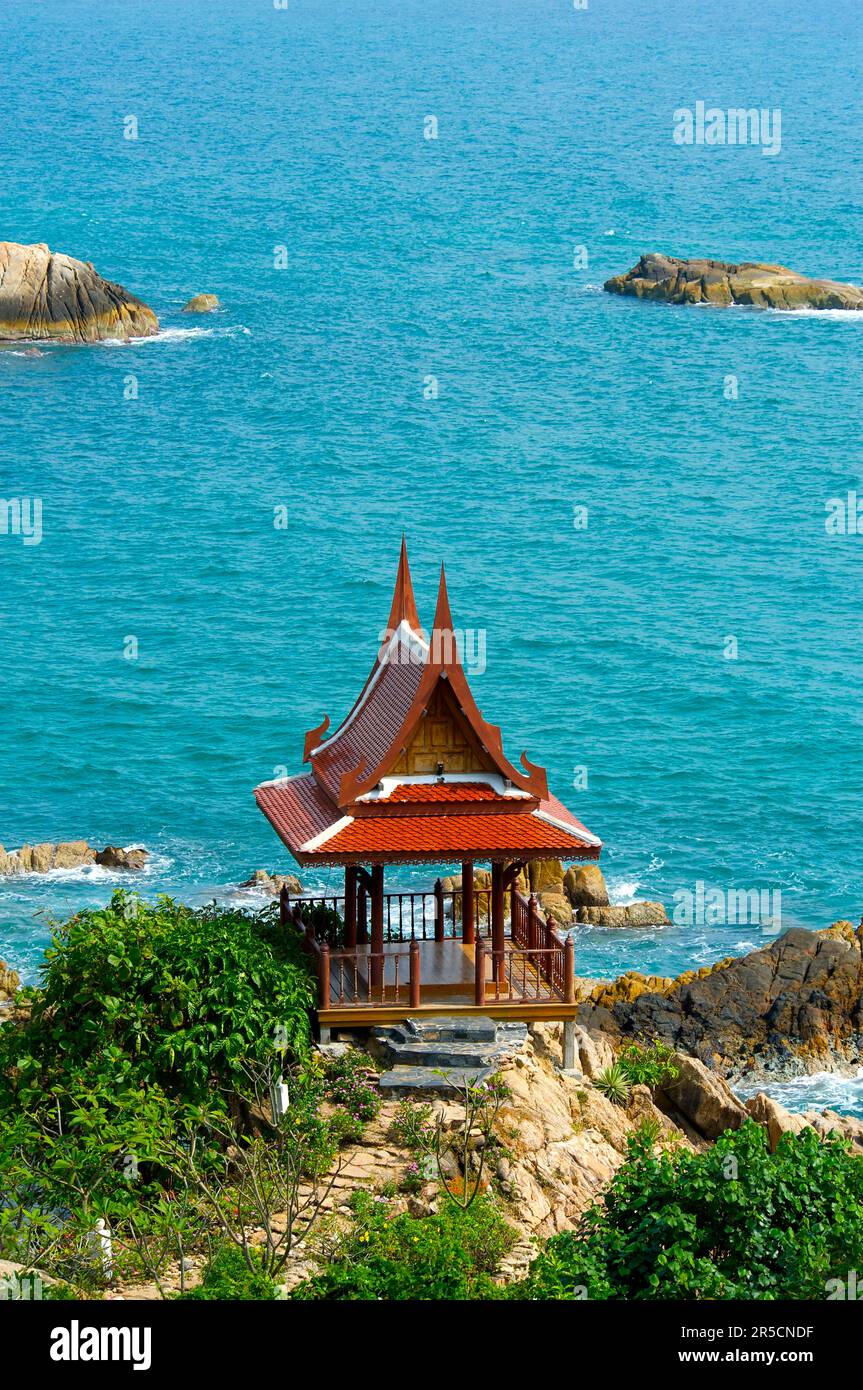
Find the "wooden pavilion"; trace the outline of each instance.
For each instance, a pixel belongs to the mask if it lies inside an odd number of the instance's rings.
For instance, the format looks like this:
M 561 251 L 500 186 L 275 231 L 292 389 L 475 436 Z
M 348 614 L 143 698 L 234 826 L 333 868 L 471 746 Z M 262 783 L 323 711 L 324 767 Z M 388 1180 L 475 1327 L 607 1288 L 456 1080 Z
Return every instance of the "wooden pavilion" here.
M 282 919 L 305 923 L 306 946 L 318 957 L 318 1021 L 324 1033 L 336 1024 L 368 1025 L 400 1021 L 411 1014 L 479 1013 L 498 1018 L 571 1020 L 575 1014 L 574 946 L 523 890 L 523 870 L 532 859 L 597 860 L 602 844 L 548 789 L 546 772 L 522 754 L 518 768 L 505 757 L 499 728 L 485 721 L 472 696 L 458 650 L 443 567 L 431 635 L 421 628 L 403 539 L 388 627 L 371 671 L 353 708 L 333 733 L 328 718 L 305 736 L 304 758 L 311 770 L 255 788 L 257 803 L 299 865 L 344 869 L 344 892 L 324 898 L 293 900 L 282 894 Z M 428 893 L 385 892 L 385 867 L 421 863 L 438 865 L 461 861 L 461 886 L 445 891 L 439 879 Z M 343 921 L 336 940 L 325 940 L 312 924 L 313 906 L 334 907 Z M 475 885 L 475 865 L 491 864 L 490 882 Z

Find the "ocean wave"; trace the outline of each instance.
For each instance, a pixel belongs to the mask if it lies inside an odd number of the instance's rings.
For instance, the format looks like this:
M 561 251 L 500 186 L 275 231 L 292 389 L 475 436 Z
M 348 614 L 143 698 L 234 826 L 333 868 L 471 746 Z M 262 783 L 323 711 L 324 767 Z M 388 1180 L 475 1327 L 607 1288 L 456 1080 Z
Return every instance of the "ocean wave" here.
M 753 1086 L 737 1085 L 733 1088 L 740 1096 L 749 1097 L 762 1091 L 793 1113 L 800 1113 L 804 1111 L 830 1109 L 845 1114 L 863 1116 L 863 1068 L 858 1068 L 850 1076 L 838 1073 L 820 1072 L 802 1076 L 785 1081 Z
M 211 337 L 231 337 L 239 335 L 251 336 L 251 329 L 243 325 L 221 326 L 198 326 L 189 327 L 170 327 L 160 329 L 158 333 L 149 337 L 129 339 L 110 338 L 102 340 L 97 346 L 116 348 L 135 347 L 146 344 L 173 343 Z

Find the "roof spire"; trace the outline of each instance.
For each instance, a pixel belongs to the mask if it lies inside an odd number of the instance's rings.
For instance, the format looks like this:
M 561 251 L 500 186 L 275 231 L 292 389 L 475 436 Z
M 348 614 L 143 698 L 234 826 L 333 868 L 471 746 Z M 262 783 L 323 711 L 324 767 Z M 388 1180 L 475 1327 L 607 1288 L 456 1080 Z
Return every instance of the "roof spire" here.
M 421 631 L 407 556 L 406 540 L 403 532 L 397 576 L 388 626 L 389 632 L 395 632 L 402 621 L 406 621 L 415 632 Z
M 434 664 L 447 666 L 453 663 L 459 664 L 446 581 L 445 568 L 442 562 L 431 640 L 431 659 Z

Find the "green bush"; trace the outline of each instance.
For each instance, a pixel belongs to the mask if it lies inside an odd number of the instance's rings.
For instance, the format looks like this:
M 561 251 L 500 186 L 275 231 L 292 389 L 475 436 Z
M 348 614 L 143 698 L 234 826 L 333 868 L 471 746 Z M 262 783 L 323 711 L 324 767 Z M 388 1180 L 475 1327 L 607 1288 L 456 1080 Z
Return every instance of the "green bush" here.
M 634 1043 L 630 1045 L 620 1054 L 618 1061 L 631 1085 L 642 1084 L 654 1089 L 677 1077 L 679 1071 L 674 1063 L 674 1050 L 667 1045 L 657 1041 L 645 1046 Z
M 297 1287 L 290 1297 L 299 1300 L 445 1300 L 488 1299 L 502 1296 L 491 1277 L 502 1259 L 517 1238 L 489 1198 L 479 1197 L 467 1211 L 447 1204 L 439 1213 L 419 1218 L 403 1213 L 391 1217 L 388 1202 L 363 1193 L 354 1198 L 355 1227 L 341 1243 L 325 1272 Z
M 813 1130 L 783 1137 L 775 1153 L 770 1154 L 764 1129 L 748 1120 L 739 1131 L 726 1131 L 705 1154 L 683 1150 L 654 1154 L 646 1137 L 631 1139 L 628 1159 L 615 1176 L 603 1204 L 590 1209 L 577 1232 L 552 1237 L 524 1283 L 512 1289 L 510 1297 L 536 1299 L 823 1299 L 828 1278 L 846 1278 L 849 1270 L 863 1267 L 863 1162 L 838 1140 L 822 1142 Z
M 226 1246 L 222 1247 L 205 1269 L 202 1283 L 179 1297 L 184 1300 L 205 1301 L 272 1301 L 279 1297 L 276 1285 L 259 1268 L 254 1249 L 249 1252 L 254 1266 L 251 1270 L 243 1253 L 237 1246 Z

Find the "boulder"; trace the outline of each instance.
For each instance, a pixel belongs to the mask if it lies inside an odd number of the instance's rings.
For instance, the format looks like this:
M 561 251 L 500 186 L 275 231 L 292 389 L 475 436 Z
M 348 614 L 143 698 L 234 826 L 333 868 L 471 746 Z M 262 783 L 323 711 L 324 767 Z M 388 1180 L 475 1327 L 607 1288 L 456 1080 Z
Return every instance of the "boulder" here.
M 863 310 L 863 288 L 822 278 L 810 278 L 779 265 L 746 262 L 737 264 L 708 259 L 683 259 L 653 253 L 642 256 L 632 269 L 605 282 L 604 289 L 612 293 L 678 304 L 711 304 L 722 307 L 734 304 L 793 311 L 800 308 L 854 310 Z
M 242 888 L 255 888 L 276 897 L 280 894 L 282 887 L 286 887 L 290 895 L 300 895 L 303 891 L 303 885 L 296 875 L 281 875 L 276 873 L 270 874 L 267 870 L 255 870 L 250 878 L 239 885 Z
M 4 961 L 0 959 L 0 1003 L 5 1003 L 12 1000 L 20 987 L 20 977 L 16 971 Z
M 602 1029 L 616 1039 L 655 1038 L 712 1064 L 718 1057 L 726 1071 L 746 1069 L 749 1076 L 781 1065 L 788 1074 L 863 1061 L 863 958 L 860 935 L 831 928 L 817 933 L 796 927 L 763 948 L 653 989 L 643 987 L 631 997 L 614 996 L 614 987 L 604 987 L 604 997 L 595 993 L 578 1009 L 583 1026 Z
M 576 910 L 576 920 L 580 923 L 604 927 L 619 928 L 670 925 L 666 910 L 661 902 L 637 902 L 624 906 L 579 906 Z
M 530 862 L 528 866 L 528 874 L 530 891 L 539 897 L 544 892 L 563 893 L 564 870 L 562 862 L 558 860 L 539 860 Z
M 607 887 L 601 870 L 597 864 L 589 863 L 568 868 L 564 876 L 564 891 L 574 907 L 603 907 L 609 904 Z
M 0 242 L 0 340 L 53 340 L 71 342 L 92 342 L 108 338 L 126 339 L 151 336 L 159 331 L 158 319 L 151 309 L 120 286 L 102 278 L 92 265 L 50 250 L 46 244 L 23 245 L 11 242 Z
M 96 852 L 83 840 L 68 842 L 62 842 L 58 843 L 55 850 L 53 864 L 53 868 L 69 869 L 95 862 Z
M 128 871 L 138 871 L 144 868 L 149 856 L 148 851 L 140 847 L 124 848 L 109 845 L 105 849 L 95 854 L 95 862 L 105 868 Z
M 568 898 L 563 893 L 551 892 L 544 892 L 539 895 L 539 900 L 542 911 L 545 916 L 551 916 L 556 924 L 567 928 L 571 927 L 573 918 L 572 908 Z
M 751 1117 L 764 1126 L 767 1131 L 771 1153 L 775 1151 L 784 1133 L 799 1134 L 810 1122 L 805 1116 L 792 1114 L 776 1101 L 761 1091 L 745 1102 L 746 1109 Z
M 183 308 L 183 313 L 200 314 L 212 312 L 220 307 L 220 301 L 216 295 L 208 293 L 199 293 L 189 299 Z
M 657 1094 L 657 1102 L 660 1109 L 680 1112 L 705 1139 L 715 1139 L 726 1130 L 739 1128 L 748 1116 L 747 1110 L 722 1078 L 709 1070 L 703 1063 L 692 1057 L 677 1055 L 674 1060 L 678 1076 L 663 1083 Z

